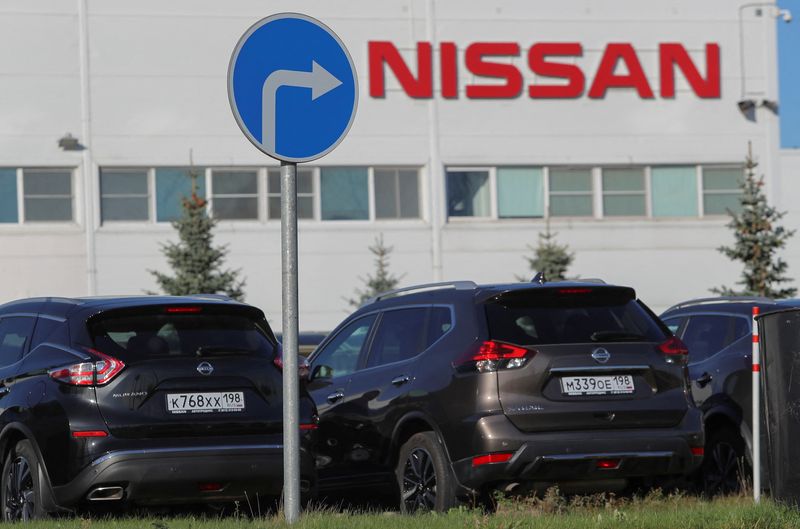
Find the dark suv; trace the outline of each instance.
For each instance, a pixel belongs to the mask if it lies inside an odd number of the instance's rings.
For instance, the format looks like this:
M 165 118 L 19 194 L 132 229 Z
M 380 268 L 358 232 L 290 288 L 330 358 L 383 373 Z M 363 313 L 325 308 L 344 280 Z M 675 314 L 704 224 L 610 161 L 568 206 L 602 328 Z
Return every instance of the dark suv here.
M 702 461 L 704 443 L 701 414 L 690 400 L 686 367 L 686 349 L 635 295 L 632 288 L 585 282 L 483 285 L 457 282 L 404 289 L 384 294 L 364 304 L 323 341 L 309 360 L 311 365 L 309 388 L 320 412 L 318 466 L 321 491 L 394 483 L 399 490 L 401 511 L 445 510 L 465 498 L 479 498 L 492 489 L 510 490 L 556 482 L 612 484 L 635 478 L 687 474 Z
M 210 503 L 279 495 L 282 488 L 282 376 L 276 361 L 277 343 L 260 309 L 214 296 L 173 297 L 143 297 L 70 299 L 52 298 L 28 299 L 0 305 L 0 452 L 3 466 L 0 493 L 5 520 L 29 519 L 82 504 L 123 504 Z M 310 443 L 316 412 L 307 393 L 301 393 L 301 423 L 305 425 L 304 443 Z M 313 489 L 316 474 L 307 445 L 301 457 L 305 489 Z
M 800 307 L 800 300 L 775 300 L 759 297 L 715 297 L 696 299 L 680 303 L 668 309 L 660 316 L 666 325 L 687 344 L 689 351 L 689 367 L 693 399 L 703 412 L 706 428 L 706 457 L 698 477 L 698 483 L 707 494 L 738 492 L 742 482 L 742 473 L 747 471 L 742 462 L 751 465 L 752 459 L 752 309 L 757 306 L 762 313 L 793 307 Z M 766 428 L 762 426 L 762 447 L 766 447 Z

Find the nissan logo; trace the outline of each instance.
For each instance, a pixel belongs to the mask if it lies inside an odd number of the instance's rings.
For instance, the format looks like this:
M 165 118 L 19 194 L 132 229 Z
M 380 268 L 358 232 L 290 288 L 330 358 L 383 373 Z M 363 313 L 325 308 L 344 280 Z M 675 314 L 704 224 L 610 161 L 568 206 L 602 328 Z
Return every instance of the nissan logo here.
M 604 364 L 607 363 L 611 356 L 609 352 L 604 348 L 595 348 L 591 353 L 591 357 L 598 363 Z
M 213 366 L 208 362 L 203 361 L 196 368 L 199 374 L 206 376 L 212 374 L 214 370 Z

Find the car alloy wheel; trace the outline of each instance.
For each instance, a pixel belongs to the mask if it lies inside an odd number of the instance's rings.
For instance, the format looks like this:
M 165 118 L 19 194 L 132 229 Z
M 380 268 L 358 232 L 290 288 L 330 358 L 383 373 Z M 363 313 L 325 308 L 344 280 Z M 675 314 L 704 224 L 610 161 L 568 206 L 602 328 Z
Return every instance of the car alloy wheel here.
M 17 456 L 9 466 L 5 477 L 5 492 L 4 517 L 6 521 L 27 521 L 33 519 L 35 510 L 35 498 L 33 477 L 31 466 L 25 457 Z
M 410 452 L 406 460 L 403 474 L 402 499 L 408 512 L 434 510 L 436 502 L 436 473 L 432 456 L 425 448 L 417 447 Z
M 729 494 L 740 490 L 740 474 L 739 461 L 735 447 L 731 444 L 723 441 L 715 444 L 710 454 L 705 455 L 709 460 L 704 473 L 705 481 L 705 490 L 708 495 Z

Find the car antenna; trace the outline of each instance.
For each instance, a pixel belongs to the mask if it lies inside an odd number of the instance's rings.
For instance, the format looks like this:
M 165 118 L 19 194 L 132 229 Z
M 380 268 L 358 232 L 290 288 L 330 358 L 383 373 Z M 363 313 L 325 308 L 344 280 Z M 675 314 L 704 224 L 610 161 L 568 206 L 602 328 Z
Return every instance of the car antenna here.
M 536 283 L 542 285 L 547 281 L 544 272 L 539 272 L 532 278 L 531 283 Z

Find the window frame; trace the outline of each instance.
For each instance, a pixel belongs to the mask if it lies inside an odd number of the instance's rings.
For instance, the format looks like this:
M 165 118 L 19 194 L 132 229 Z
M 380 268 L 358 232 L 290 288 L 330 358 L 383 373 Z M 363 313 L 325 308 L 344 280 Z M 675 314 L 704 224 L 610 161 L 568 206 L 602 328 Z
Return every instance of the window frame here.
M 76 193 L 77 189 L 76 174 L 76 167 L 54 166 L 28 166 L 28 167 L 17 167 L 17 193 L 18 221 L 17 225 L 56 226 L 72 225 L 77 224 L 76 217 L 81 213 L 76 206 L 78 205 Z M 69 198 L 70 202 L 71 218 L 68 220 L 31 220 L 27 219 L 26 214 L 25 202 L 26 196 L 24 178 L 25 171 L 50 171 L 54 172 L 63 171 L 69 173 L 70 183 L 70 193 Z M 31 195 L 31 197 L 50 198 L 66 198 L 66 195 Z M 14 222 L 5 224 L 13 226 Z
M 652 214 L 649 197 L 651 192 L 649 178 L 649 166 L 635 165 L 603 165 L 596 168 L 599 173 L 599 216 L 604 219 L 610 219 L 614 220 L 625 219 L 647 219 L 652 218 Z M 605 170 L 619 170 L 621 169 L 641 169 L 642 183 L 642 191 L 605 191 Z M 608 196 L 618 197 L 623 196 L 636 197 L 641 196 L 644 204 L 644 215 L 608 215 L 606 212 L 605 199 Z
M 221 223 L 259 223 L 263 222 L 262 211 L 262 202 L 265 202 L 264 197 L 265 193 L 263 190 L 264 185 L 262 175 L 264 168 L 255 166 L 240 166 L 236 167 L 228 166 L 215 166 L 211 167 L 206 167 L 204 177 L 206 181 L 207 206 L 206 210 L 207 214 L 216 220 Z M 248 173 L 255 173 L 256 185 L 256 194 L 222 194 L 216 195 L 213 187 L 214 175 L 214 171 L 225 172 Z M 222 198 L 255 198 L 256 202 L 256 218 L 240 218 L 236 219 L 224 218 L 217 218 L 214 214 L 214 202 L 217 197 Z
M 97 173 L 97 183 L 98 211 L 97 215 L 99 226 L 111 225 L 116 226 L 149 224 L 155 222 L 155 210 L 156 206 L 155 187 L 155 169 L 151 167 L 121 166 L 107 166 L 105 169 L 117 172 L 140 172 L 144 171 L 146 175 L 147 191 L 147 205 L 148 211 L 147 219 L 141 220 L 134 220 L 130 219 L 122 220 L 103 220 L 103 206 L 102 179 L 102 174 L 104 167 L 98 167 Z M 140 195 L 117 195 L 121 197 L 132 196 L 142 196 Z
M 311 167 L 299 167 L 298 171 L 303 170 L 307 170 L 311 172 L 311 178 L 312 188 L 311 193 L 297 193 L 298 199 L 302 197 L 311 197 L 312 201 L 312 216 L 309 218 L 298 218 L 298 223 L 319 222 L 321 218 L 320 183 L 320 166 L 313 166 Z M 277 218 L 270 217 L 270 208 L 269 206 L 270 198 L 276 198 L 280 199 L 281 195 L 280 190 L 276 193 L 272 192 L 269 185 L 269 177 L 271 172 L 277 172 L 280 176 L 280 167 L 271 166 L 264 168 L 264 191 L 263 195 L 264 209 L 264 216 L 263 218 L 266 223 L 280 223 L 281 218 L 279 209 Z
M 419 221 L 423 219 L 423 206 L 424 208 L 422 186 L 421 167 L 417 166 L 391 165 L 370 165 L 368 177 L 370 188 L 370 220 L 376 222 L 382 223 L 387 222 L 407 222 Z M 417 217 L 388 217 L 380 218 L 377 216 L 376 195 L 376 184 L 375 169 L 383 171 L 394 171 L 398 194 L 397 201 L 398 208 L 400 207 L 399 194 L 399 171 L 414 171 L 416 175 L 417 201 Z
M 602 204 L 598 212 L 597 201 L 597 197 L 598 193 L 596 177 L 598 165 L 591 165 L 570 164 L 568 165 L 550 165 L 547 174 L 547 187 L 546 216 L 551 219 L 572 219 L 576 220 L 605 218 L 602 214 Z M 553 191 L 552 180 L 553 174 L 552 169 L 561 170 L 588 170 L 590 186 L 589 191 Z M 551 209 L 552 199 L 553 195 L 567 197 L 588 197 L 591 205 L 591 212 L 587 215 L 553 215 Z M 602 195 L 602 187 L 598 192 Z
M 497 193 L 496 189 L 497 181 L 497 166 L 450 166 L 444 165 L 444 202 L 443 206 L 446 222 L 468 222 L 492 220 L 519 220 L 517 219 L 499 219 L 498 214 Z M 488 175 L 487 182 L 489 189 L 489 216 L 451 216 L 449 212 L 449 188 L 447 182 L 448 173 L 451 172 L 487 172 Z
M 705 208 L 705 204 L 706 194 L 717 195 L 732 195 L 741 196 L 741 191 L 738 187 L 734 190 L 730 189 L 724 190 L 711 190 L 707 192 L 705 188 L 705 171 L 708 169 L 731 169 L 740 171 L 742 178 L 746 177 L 744 166 L 732 164 L 699 164 L 701 171 L 699 189 L 700 193 L 699 200 L 699 205 L 702 209 L 704 217 L 713 218 L 728 218 L 727 213 L 706 213 Z

